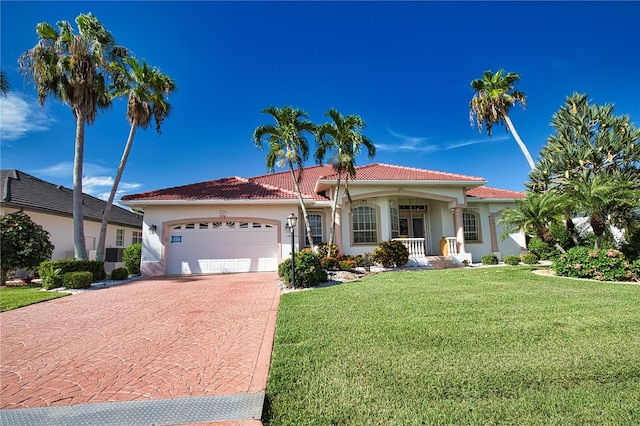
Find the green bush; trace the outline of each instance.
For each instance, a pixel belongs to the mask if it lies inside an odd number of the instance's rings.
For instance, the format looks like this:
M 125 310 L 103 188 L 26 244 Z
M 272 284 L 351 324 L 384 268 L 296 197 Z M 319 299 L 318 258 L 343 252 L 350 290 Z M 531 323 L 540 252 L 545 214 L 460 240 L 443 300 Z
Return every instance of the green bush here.
M 504 257 L 503 262 L 508 265 L 515 266 L 519 265 L 520 263 L 520 257 L 518 256 L 512 255 L 508 255 Z
M 321 263 L 322 267 L 326 270 L 338 269 L 339 265 L 339 262 L 336 257 L 322 257 L 321 259 Z
M 60 269 L 62 274 L 69 272 L 91 272 L 93 281 L 98 281 L 103 279 L 107 276 L 104 270 L 104 263 L 100 261 L 81 260 L 69 259 L 64 259 L 62 260 L 41 262 L 39 269 L 39 274 L 43 267 L 47 269 L 49 263 L 52 263 L 55 269 Z
M 122 259 L 125 266 L 128 271 L 130 275 L 136 275 L 140 274 L 141 255 L 142 249 L 142 243 L 135 243 L 128 247 L 123 251 Z
M 494 254 L 487 254 L 483 256 L 482 256 L 481 260 L 483 265 L 496 265 L 500 262 L 499 261 L 498 257 Z
M 115 268 L 111 273 L 111 279 L 114 280 L 123 280 L 128 278 L 129 274 L 127 268 Z
M 640 259 L 640 230 L 636 230 L 631 233 L 627 232 L 625 236 L 625 241 L 622 245 L 621 250 L 625 256 L 629 260 L 636 260 Z
M 328 255 L 329 243 L 327 242 L 323 242 L 318 245 L 317 250 L 317 254 L 322 258 L 327 257 Z M 337 246 L 336 244 L 332 244 L 331 249 L 331 256 L 334 257 L 340 254 Z
M 295 288 L 307 288 L 312 287 L 327 281 L 327 274 L 325 269 L 322 264 L 319 255 L 309 250 L 303 250 L 295 254 Z M 287 259 L 279 265 L 278 270 L 279 275 L 288 287 L 291 283 L 291 259 Z
M 401 241 L 387 241 L 379 244 L 379 246 L 374 249 L 373 258 L 376 262 L 382 265 L 383 267 L 388 268 L 404 266 L 409 261 L 409 250 Z
M 552 268 L 558 276 L 563 276 L 581 278 L 588 278 L 606 281 L 626 281 L 638 278 L 638 262 L 631 263 L 627 261 L 624 255 L 621 251 L 614 249 L 602 249 L 598 250 L 585 247 L 574 247 L 563 254 L 553 262 Z
M 549 260 L 554 258 L 558 256 L 558 251 L 556 248 L 552 247 L 541 239 L 536 237 L 530 239 L 527 245 L 529 252 L 536 255 L 538 259 Z
M 53 262 L 50 261 L 46 261 L 41 263 L 38 269 L 38 272 L 41 279 L 41 283 L 42 287 L 46 290 L 62 287 L 63 285 L 62 269 L 54 266 Z
M 68 272 L 63 274 L 63 286 L 69 289 L 82 289 L 91 287 L 92 279 L 92 273 L 87 271 L 80 272 Z
M 531 253 L 527 254 L 523 254 L 521 257 L 523 263 L 527 265 L 532 265 L 537 264 L 539 259 L 538 258 L 535 254 Z
M 368 252 L 367 252 L 362 255 L 356 255 L 354 258 L 356 262 L 356 266 L 365 268 L 369 272 L 372 265 L 373 266 L 375 262 L 374 261 L 373 254 Z

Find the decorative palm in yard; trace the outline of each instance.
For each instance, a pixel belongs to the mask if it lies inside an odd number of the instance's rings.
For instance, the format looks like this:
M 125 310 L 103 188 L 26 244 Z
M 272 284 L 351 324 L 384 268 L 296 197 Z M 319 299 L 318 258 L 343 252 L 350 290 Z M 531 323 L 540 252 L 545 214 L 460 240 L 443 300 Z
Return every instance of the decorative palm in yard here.
M 276 166 L 288 166 L 295 189 L 298 196 L 303 215 L 308 241 L 312 244 L 313 236 L 299 183 L 302 177 L 304 161 L 308 160 L 309 146 L 304 133 L 313 134 L 317 127 L 308 119 L 308 114 L 302 110 L 288 106 L 277 108 L 272 106 L 262 110 L 263 113 L 271 115 L 275 119 L 276 124 L 267 124 L 258 126 L 254 131 L 252 137 L 256 147 L 263 149 L 266 141 L 269 150 L 266 159 L 267 170 L 272 173 Z
M 156 131 L 160 134 L 162 124 L 171 111 L 171 107 L 166 98 L 177 89 L 176 83 L 169 77 L 156 68 L 151 67 L 143 60 L 139 62 L 134 58 L 129 57 L 120 62 L 114 62 L 110 66 L 114 72 L 115 81 L 114 86 L 115 90 L 112 94 L 113 98 L 121 96 L 128 98 L 127 111 L 127 119 L 131 125 L 129 134 L 110 193 L 103 215 L 100 230 L 96 256 L 97 260 L 103 260 L 104 256 L 107 228 L 110 212 L 134 139 L 137 128 L 146 129 L 155 120 Z
M 70 106 L 76 122 L 76 129 L 73 178 L 73 218 L 75 257 L 79 259 L 87 259 L 84 232 L 82 208 L 83 195 L 82 180 L 85 123 L 93 124 L 99 110 L 106 108 L 112 103 L 108 93 L 108 85 L 112 75 L 108 64 L 125 57 L 126 49 L 116 45 L 113 37 L 91 13 L 79 15 L 76 19 L 78 30 L 77 34 L 68 21 L 57 22 L 58 30 L 46 22 L 37 24 L 36 30 L 39 40 L 35 46 L 22 54 L 19 59 L 19 66 L 24 76 L 32 79 L 37 89 L 39 102 L 42 106 L 49 95 Z
M 332 208 L 332 216 L 328 249 L 328 256 L 331 256 L 331 248 L 334 242 L 335 234 L 336 213 L 342 177 L 345 177 L 345 190 L 348 196 L 348 179 L 356 177 L 355 162 L 363 147 L 367 149 L 369 159 L 374 158 L 376 151 L 375 146 L 371 140 L 360 132 L 367 126 L 359 115 L 342 116 L 340 112 L 332 108 L 326 114 L 332 121 L 319 126 L 316 133 L 318 147 L 315 156 L 318 163 L 322 163 L 326 155 L 330 155 L 328 161 L 333 167 L 337 176 L 337 181 Z
M 499 223 L 504 224 L 504 233 L 500 236 L 503 240 L 511 233 L 523 230 L 526 233 L 533 233 L 548 244 L 556 247 L 559 251 L 564 253 L 565 251 L 555 240 L 549 229 L 549 225 L 561 222 L 561 217 L 566 201 L 563 197 L 555 193 L 551 192 L 541 194 L 528 192 L 524 199 L 516 200 L 516 208 L 508 208 L 503 210 Z
M 485 126 L 487 133 L 491 137 L 493 125 L 506 123 L 507 130 L 511 132 L 523 153 L 531 169 L 535 168 L 534 162 L 528 150 L 516 130 L 508 114 L 511 107 L 518 103 L 526 107 L 526 98 L 524 93 L 513 89 L 514 85 L 520 78 L 519 74 L 513 73 L 504 74 L 504 70 L 499 70 L 494 74 L 490 71 L 485 71 L 482 79 L 475 79 L 470 83 L 475 92 L 470 103 L 470 122 L 473 127 L 475 123 L 481 133 Z

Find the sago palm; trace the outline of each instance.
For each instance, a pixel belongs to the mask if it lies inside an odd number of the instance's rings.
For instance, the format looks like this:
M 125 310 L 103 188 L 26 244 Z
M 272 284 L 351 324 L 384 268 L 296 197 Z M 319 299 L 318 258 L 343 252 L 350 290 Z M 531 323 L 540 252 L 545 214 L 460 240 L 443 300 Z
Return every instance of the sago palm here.
M 564 202 L 562 197 L 552 192 L 544 193 L 539 193 L 527 192 L 525 198 L 516 200 L 516 207 L 504 209 L 501 216 L 499 223 L 504 226 L 504 232 L 500 239 L 504 239 L 510 234 L 517 231 L 523 231 L 526 233 L 533 233 L 548 244 L 553 246 L 561 252 L 566 252 L 556 241 L 549 229 L 549 226 L 560 222 Z
M 302 177 L 304 163 L 309 157 L 309 147 L 305 134 L 314 134 L 316 127 L 308 118 L 308 114 L 302 110 L 288 106 L 277 108 L 273 106 L 263 109 L 263 113 L 271 115 L 275 119 L 276 124 L 267 124 L 258 126 L 253 133 L 252 138 L 256 147 L 263 149 L 265 143 L 269 146 L 266 158 L 266 167 L 269 172 L 273 172 L 276 166 L 288 166 L 294 186 L 296 190 L 303 215 L 308 240 L 312 245 L 313 237 L 303 197 L 301 192 L 299 183 Z
M 485 126 L 487 133 L 491 137 L 493 125 L 506 123 L 507 130 L 511 132 L 523 153 L 531 169 L 535 168 L 534 162 L 528 150 L 516 130 L 508 114 L 510 108 L 519 102 L 524 108 L 526 104 L 526 97 L 523 92 L 514 90 L 514 85 L 520 78 L 519 74 L 513 73 L 504 74 L 504 70 L 499 70 L 494 74 L 490 71 L 485 71 L 482 79 L 475 79 L 470 83 L 475 92 L 470 103 L 470 122 L 473 127 L 475 123 L 481 133 Z
M 176 83 L 169 77 L 156 68 L 149 67 L 144 59 L 140 62 L 134 58 L 129 57 L 120 62 L 115 62 L 110 65 L 115 74 L 114 90 L 112 97 L 126 97 L 128 101 L 126 115 L 130 125 L 130 131 L 127 140 L 102 218 L 96 256 L 97 260 L 103 260 L 105 248 L 107 226 L 112 205 L 133 143 L 137 128 L 146 129 L 154 120 L 156 131 L 160 134 L 162 124 L 171 111 L 171 107 L 166 98 L 177 89 Z
M 318 127 L 316 134 L 318 145 L 315 155 L 317 163 L 322 163 L 326 155 L 330 155 L 327 162 L 332 165 L 337 177 L 337 181 L 332 208 L 332 215 L 329 240 L 328 256 L 331 256 L 331 248 L 334 242 L 335 234 L 336 213 L 342 177 L 345 177 L 345 184 L 349 183 L 347 179 L 356 177 L 356 157 L 360 154 L 363 147 L 367 148 L 368 156 L 371 160 L 376 154 L 375 146 L 371 140 L 360 132 L 367 126 L 364 121 L 359 115 L 350 115 L 345 117 L 338 111 L 332 108 L 324 115 L 331 118 L 332 122 L 325 123 Z
M 85 123 L 93 124 L 99 110 L 110 106 L 108 87 L 110 78 L 109 63 L 123 57 L 126 52 L 124 48 L 117 46 L 113 37 L 94 16 L 81 14 L 76 19 L 78 30 L 77 34 L 68 21 L 57 22 L 58 30 L 46 22 L 37 24 L 36 30 L 39 40 L 35 46 L 22 54 L 19 59 L 19 64 L 22 74 L 32 79 L 37 90 L 39 102 L 42 106 L 49 95 L 70 106 L 76 122 L 76 126 L 73 179 L 73 220 L 75 255 L 77 259 L 88 259 L 85 243 L 82 206 L 83 196 L 82 188 Z

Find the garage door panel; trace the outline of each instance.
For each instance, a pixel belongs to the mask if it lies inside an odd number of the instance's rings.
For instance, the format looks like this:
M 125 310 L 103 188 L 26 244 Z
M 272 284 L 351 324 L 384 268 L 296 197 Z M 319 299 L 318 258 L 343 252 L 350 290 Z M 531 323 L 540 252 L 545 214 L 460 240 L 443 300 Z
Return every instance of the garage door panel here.
M 187 230 L 184 224 L 178 229 L 172 229 L 170 233 L 166 259 L 166 273 L 173 274 L 222 273 L 260 271 L 277 271 L 278 257 L 277 228 L 273 226 L 268 227 L 264 224 L 251 222 L 241 228 L 237 221 L 234 227 L 230 227 L 223 224 L 213 228 L 210 223 L 208 228 L 196 226 Z

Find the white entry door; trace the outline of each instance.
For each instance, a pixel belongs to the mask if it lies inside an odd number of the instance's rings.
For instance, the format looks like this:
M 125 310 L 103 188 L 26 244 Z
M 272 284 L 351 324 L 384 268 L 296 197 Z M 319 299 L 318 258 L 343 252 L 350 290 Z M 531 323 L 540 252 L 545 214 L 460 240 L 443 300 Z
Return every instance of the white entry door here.
M 278 257 L 277 228 L 273 225 L 261 222 L 243 222 L 230 220 L 222 222 L 197 223 L 189 222 L 173 226 L 169 233 L 166 248 L 166 273 L 170 275 L 178 275 L 245 272 L 258 271 L 277 271 Z

